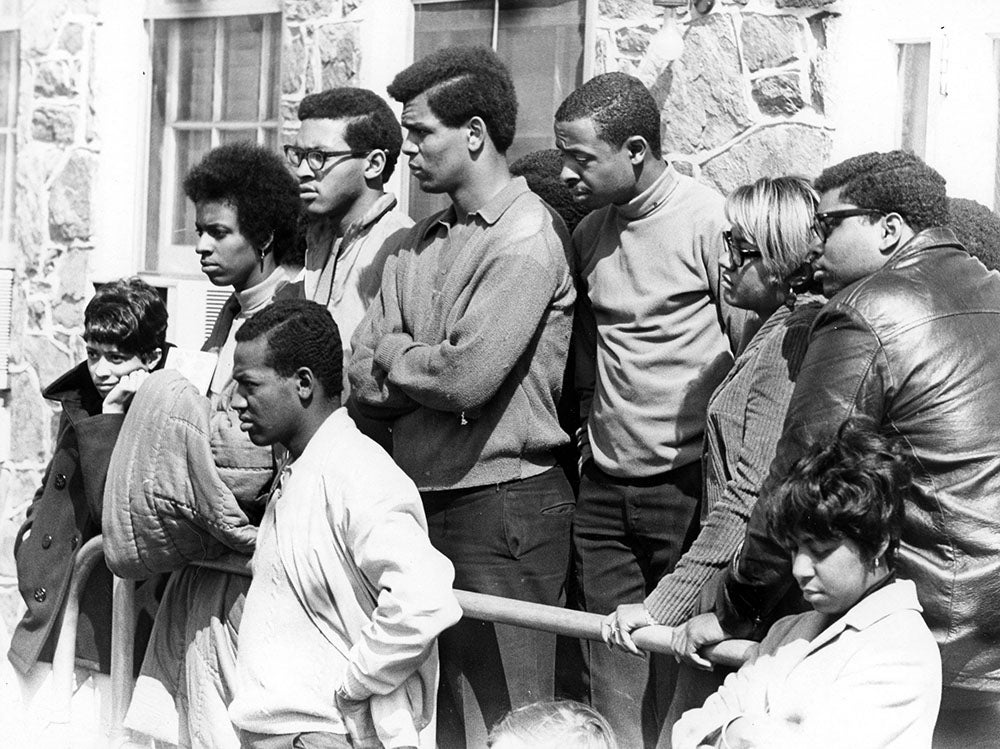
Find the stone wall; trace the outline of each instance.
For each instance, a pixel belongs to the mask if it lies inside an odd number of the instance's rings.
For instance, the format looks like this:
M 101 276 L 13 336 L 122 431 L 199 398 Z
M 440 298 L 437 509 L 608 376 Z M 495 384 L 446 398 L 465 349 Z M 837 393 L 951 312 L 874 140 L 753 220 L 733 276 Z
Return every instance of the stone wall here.
M 827 60 L 826 27 L 835 17 L 833 0 L 722 0 L 705 16 L 692 9 L 678 16 L 684 35 L 683 55 L 660 71 L 651 89 L 661 107 L 663 148 L 677 166 L 726 192 L 757 177 L 794 173 L 815 176 L 825 164 L 830 153 L 832 129 L 824 113 L 824 77 Z M 650 0 L 600 0 L 596 48 L 597 72 L 617 71 L 637 72 L 653 33 L 661 27 L 660 13 Z
M 21 612 L 13 562 L 13 539 L 52 451 L 59 419 L 58 409 L 41 397 L 41 388 L 85 356 L 80 331 L 84 306 L 88 297 L 88 257 L 93 248 L 91 198 L 100 144 L 96 141 L 93 100 L 94 42 L 99 3 L 95 0 L 61 0 L 57 2 L 33 3 L 21 26 L 14 240 L 15 244 L 15 286 L 12 329 L 11 386 L 5 402 L 11 428 L 10 449 L 0 469 L 0 618 L 9 629 Z

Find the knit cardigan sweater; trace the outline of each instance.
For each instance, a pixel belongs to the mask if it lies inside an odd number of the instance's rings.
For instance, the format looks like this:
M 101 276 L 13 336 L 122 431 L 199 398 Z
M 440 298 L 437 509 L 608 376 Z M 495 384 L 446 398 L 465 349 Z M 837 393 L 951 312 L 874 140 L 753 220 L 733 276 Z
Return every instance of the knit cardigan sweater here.
M 554 465 L 553 448 L 568 441 L 555 414 L 569 345 L 575 294 L 566 253 L 568 238 L 564 224 L 528 187 L 523 178 L 515 178 L 463 224 L 458 224 L 453 206 L 418 223 L 406 237 L 397 255 L 387 258 L 380 292 L 354 334 L 350 374 L 353 398 L 364 415 L 392 422 L 393 457 L 422 491 L 477 487 L 530 477 Z
M 797 375 L 808 345 L 811 326 L 822 305 L 821 299 L 814 296 L 799 297 L 793 311 L 783 305 L 765 322 L 711 397 L 708 407 L 703 459 L 703 525 L 696 540 L 671 573 L 662 578 L 644 604 L 657 621 L 673 627 L 692 617 L 701 590 L 714 574 L 728 564 L 744 535 L 748 519 L 773 458 Z

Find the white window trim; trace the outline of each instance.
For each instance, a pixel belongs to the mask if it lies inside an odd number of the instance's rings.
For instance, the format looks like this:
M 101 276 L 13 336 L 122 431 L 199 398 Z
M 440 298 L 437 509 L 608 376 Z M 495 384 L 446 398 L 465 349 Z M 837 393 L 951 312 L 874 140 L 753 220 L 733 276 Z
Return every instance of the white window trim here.
M 176 134 L 181 131 L 210 130 L 210 148 L 220 145 L 220 133 L 229 130 L 256 130 L 257 142 L 262 142 L 266 131 L 272 131 L 280 138 L 280 108 L 276 109 L 274 118 L 262 121 L 222 121 L 221 77 L 217 75 L 214 80 L 212 121 L 186 120 L 178 123 L 175 119 L 177 110 L 176 92 L 173 86 L 168 86 L 166 96 L 163 148 L 163 168 L 161 172 L 159 215 L 160 221 L 156 242 L 160 253 L 182 253 L 190 249 L 186 244 L 175 244 L 172 235 L 173 202 L 177 188 L 173 171 L 176 155 Z M 258 107 L 263 107 L 269 91 L 267 84 L 271 66 L 270 49 L 276 34 L 281 36 L 280 19 L 277 25 L 269 23 L 265 25 L 260 75 Z M 181 62 L 179 55 L 179 30 L 175 25 L 170 31 L 166 77 L 168 81 L 176 78 Z M 176 276 L 180 274 L 146 268 L 146 223 L 148 218 L 144 211 L 142 219 L 142 253 L 139 265 L 150 275 Z M 221 57 L 224 53 L 222 41 L 223 25 L 218 23 L 216 29 L 214 70 L 222 71 Z M 144 183 L 149 186 L 149 141 L 153 125 L 151 113 L 147 113 L 147 135 L 145 140 Z M 152 38 L 150 34 L 150 58 L 149 69 L 152 74 Z M 152 80 L 147 88 L 147 103 L 151 94 Z M 154 20 L 178 20 L 178 17 L 160 18 Z M 226 17 L 213 14 L 196 17 Z M 188 278 L 200 278 L 199 274 L 189 274 Z
M 206 17 L 221 17 L 225 16 L 282 13 L 281 0 L 146 0 L 144 16 L 148 19 L 159 19 L 163 20 Z
M 925 153 L 922 158 L 925 162 L 932 164 L 936 162 L 937 122 L 940 101 L 945 92 L 940 89 L 945 85 L 943 75 L 946 71 L 945 57 L 947 50 L 945 31 L 943 29 L 933 34 L 891 37 L 889 41 L 893 46 L 893 60 L 898 63 L 899 45 L 922 44 L 930 44 L 928 80 L 928 93 Z M 898 72 L 893 70 L 893 79 L 897 86 L 897 91 L 893 106 L 893 148 L 900 148 L 901 136 L 900 125 L 901 103 L 898 98 Z

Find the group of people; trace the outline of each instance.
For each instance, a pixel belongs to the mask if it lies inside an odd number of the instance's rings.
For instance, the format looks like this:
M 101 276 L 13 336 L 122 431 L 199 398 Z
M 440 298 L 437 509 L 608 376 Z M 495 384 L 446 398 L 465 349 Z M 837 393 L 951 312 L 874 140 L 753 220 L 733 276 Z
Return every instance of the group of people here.
M 455 47 L 434 52 L 397 74 L 387 93 L 402 106 L 401 125 L 384 99 L 365 89 L 334 89 L 306 96 L 299 106 L 300 128 L 282 157 L 254 144 L 233 143 L 211 150 L 183 182 L 195 208 L 201 269 L 214 284 L 235 289 L 204 348 L 216 356 L 203 394 L 173 370 L 163 300 L 136 278 L 102 286 L 85 310 L 86 361 L 45 391 L 64 404 L 57 449 L 14 549 L 27 613 L 14 634 L 9 658 L 27 676 L 49 663 L 75 549 L 103 529 L 113 571 L 140 579 L 150 623 L 138 630 L 139 675 L 127 725 L 139 734 L 184 747 L 465 747 L 526 746 L 986 747 L 1000 738 L 1000 616 L 991 596 L 1000 568 L 1000 389 L 1000 276 L 969 255 L 949 228 L 945 180 L 917 157 L 901 152 L 863 154 L 826 169 L 814 182 L 795 176 L 765 177 L 723 196 L 663 161 L 658 104 L 639 80 L 619 72 L 597 76 L 569 95 L 554 114 L 555 152 L 508 164 L 518 108 L 511 74 L 489 49 Z M 604 614 L 603 638 L 576 653 L 552 634 L 462 617 L 453 588 Z M 93 576 L 83 599 L 77 651 L 106 673 L 110 655 L 110 572 Z M 402 152 L 422 190 L 447 195 L 449 207 L 414 223 L 384 186 Z M 731 637 L 760 640 L 744 667 L 728 676 L 704 659 L 703 648 Z M 637 658 L 632 632 L 653 624 L 672 626 L 676 657 Z M 191 550 L 252 553 L 252 575 L 189 565 Z

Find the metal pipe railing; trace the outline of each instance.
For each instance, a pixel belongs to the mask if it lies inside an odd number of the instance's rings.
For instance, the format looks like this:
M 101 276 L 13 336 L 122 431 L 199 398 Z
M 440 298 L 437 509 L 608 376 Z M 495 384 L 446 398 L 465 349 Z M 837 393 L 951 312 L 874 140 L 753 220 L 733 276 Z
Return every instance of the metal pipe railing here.
M 76 644 L 81 596 L 89 576 L 97 564 L 103 561 L 103 537 L 97 536 L 85 542 L 76 555 L 70 577 L 69 587 L 65 596 L 63 615 L 58 634 L 52 664 L 53 693 L 55 697 L 51 719 L 53 723 L 70 723 L 75 669 Z
M 455 595 L 466 617 L 544 631 L 575 638 L 601 641 L 601 615 L 456 589 Z M 134 581 L 115 577 L 113 592 L 111 672 L 112 692 L 112 739 L 116 741 L 125 737 L 124 720 L 133 693 L 134 647 L 136 621 Z M 53 664 L 53 677 L 59 689 L 57 693 L 58 709 L 68 722 L 74 670 L 76 633 L 81 592 L 88 576 L 103 554 L 103 539 L 100 535 L 82 546 L 75 562 Z M 729 640 L 707 648 L 703 652 L 706 658 L 717 665 L 736 668 L 746 661 L 748 649 L 756 643 L 746 640 Z M 632 639 L 640 650 L 673 655 L 671 644 L 672 627 L 653 625 L 632 631 Z M 197 566 L 244 576 L 251 576 L 250 558 L 231 553 L 223 558 L 192 563 Z

